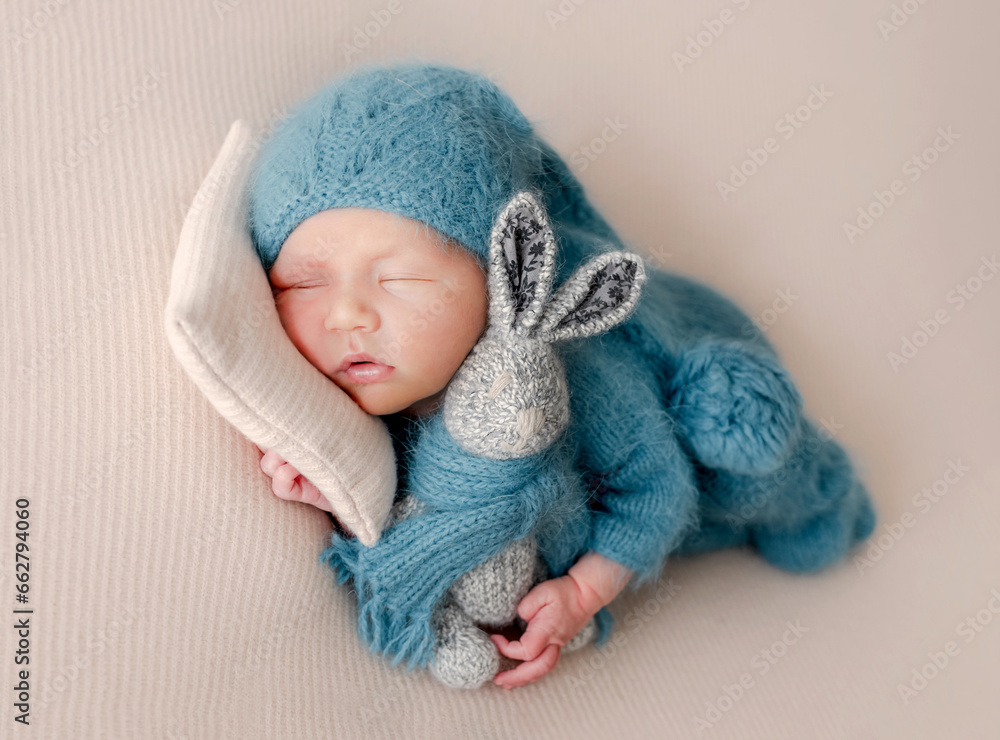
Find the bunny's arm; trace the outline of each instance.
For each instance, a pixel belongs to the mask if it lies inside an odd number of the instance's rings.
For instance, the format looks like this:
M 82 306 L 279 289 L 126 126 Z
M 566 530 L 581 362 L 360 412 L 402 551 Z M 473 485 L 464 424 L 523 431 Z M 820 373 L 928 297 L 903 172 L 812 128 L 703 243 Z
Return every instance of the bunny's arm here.
M 677 548 L 687 534 L 698 526 L 698 494 L 693 465 L 678 443 L 676 425 L 663 406 L 655 370 L 617 330 L 566 351 L 565 359 L 571 402 L 571 434 L 579 443 L 578 466 L 589 471 L 603 484 L 594 509 L 588 549 L 630 568 L 635 574 L 628 585 L 633 588 L 655 580 L 669 553 Z

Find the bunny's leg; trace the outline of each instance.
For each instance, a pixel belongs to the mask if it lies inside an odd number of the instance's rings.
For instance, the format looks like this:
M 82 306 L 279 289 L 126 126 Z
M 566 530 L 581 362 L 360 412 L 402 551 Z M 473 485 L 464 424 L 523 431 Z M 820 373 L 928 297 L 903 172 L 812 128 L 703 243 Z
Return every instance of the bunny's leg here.
M 476 688 L 494 677 L 499 669 L 499 655 L 495 646 L 486 634 L 478 628 L 460 606 L 454 601 L 449 591 L 435 610 L 433 618 L 435 638 L 434 655 L 429 666 L 430 673 L 438 681 L 451 688 Z M 413 496 L 407 494 L 395 502 L 390 513 L 390 522 L 394 524 L 420 513 L 426 509 L 425 505 Z
M 550 575 L 544 561 L 538 553 L 536 541 L 532 535 L 514 543 L 498 555 L 457 579 L 449 592 L 453 600 L 474 623 L 488 627 L 501 627 L 516 623 L 522 630 L 526 624 L 517 616 L 517 608 L 520 602 L 535 584 L 548 579 Z M 564 652 L 572 652 L 594 641 L 598 633 L 596 619 L 592 618 L 563 648 Z
M 517 617 L 517 606 L 532 587 L 537 557 L 537 544 L 533 535 L 512 543 L 502 552 L 461 576 L 452 585 L 450 593 L 456 604 L 476 623 L 491 627 L 501 627 L 513 623 Z
M 450 597 L 446 596 L 435 614 L 435 652 L 428 669 L 434 678 L 450 688 L 471 689 L 477 688 L 494 677 L 500 669 L 499 653 L 491 640 Z
M 531 587 L 537 555 L 536 539 L 530 536 L 512 544 L 498 554 L 456 579 L 448 593 L 438 615 L 435 652 L 430 668 L 432 676 L 451 688 L 477 688 L 494 677 L 500 668 L 500 655 L 489 637 L 478 625 L 502 627 L 515 621 L 518 604 Z
M 567 653 L 576 651 L 595 641 L 598 633 L 598 629 L 595 616 L 591 618 L 585 626 L 562 648 L 562 652 Z

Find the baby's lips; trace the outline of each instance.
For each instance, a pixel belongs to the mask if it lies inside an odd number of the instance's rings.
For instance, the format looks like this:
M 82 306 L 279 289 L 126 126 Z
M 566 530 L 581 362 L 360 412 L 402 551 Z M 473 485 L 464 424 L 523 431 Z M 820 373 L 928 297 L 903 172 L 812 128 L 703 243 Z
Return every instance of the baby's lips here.
M 341 373 L 353 382 L 358 383 L 369 383 L 378 382 L 389 377 L 394 369 L 392 366 L 385 365 L 380 363 L 369 362 L 352 365 Z

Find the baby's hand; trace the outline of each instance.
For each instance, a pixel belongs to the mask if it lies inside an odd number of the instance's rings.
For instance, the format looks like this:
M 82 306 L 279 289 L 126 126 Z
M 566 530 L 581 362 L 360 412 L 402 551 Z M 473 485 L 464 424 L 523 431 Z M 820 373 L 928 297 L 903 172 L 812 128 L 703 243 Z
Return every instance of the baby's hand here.
M 263 454 L 260 463 L 261 470 L 272 479 L 272 492 L 278 497 L 285 500 L 306 503 L 332 513 L 332 509 L 329 503 L 316 486 L 298 472 L 295 468 L 285 461 L 273 449 L 265 451 L 258 447 Z
M 536 681 L 553 669 L 558 661 L 561 649 L 580 631 L 600 608 L 599 603 L 591 612 L 591 607 L 577 583 L 571 576 L 567 575 L 539 583 L 523 598 L 518 607 L 518 615 L 528 623 L 527 629 L 518 641 L 509 641 L 501 635 L 494 634 L 490 636 L 500 653 L 510 658 L 525 661 L 513 669 L 499 673 L 494 679 L 495 683 L 506 689 L 517 687 Z

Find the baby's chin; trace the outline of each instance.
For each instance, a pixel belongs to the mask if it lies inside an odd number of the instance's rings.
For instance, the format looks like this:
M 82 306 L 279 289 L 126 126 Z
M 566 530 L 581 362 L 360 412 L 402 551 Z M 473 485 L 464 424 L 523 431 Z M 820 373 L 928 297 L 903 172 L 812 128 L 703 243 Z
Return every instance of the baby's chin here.
M 350 384 L 339 382 L 334 378 L 333 382 L 339 387 L 364 411 L 370 415 L 379 416 L 400 413 L 410 416 L 426 416 L 432 414 L 439 406 L 443 400 L 445 389 L 440 389 L 428 396 L 423 396 L 431 390 L 423 387 L 420 391 L 410 388 L 394 387 L 390 381 L 368 384 Z
M 386 388 L 376 388 L 375 384 L 363 385 L 359 386 L 336 383 L 352 400 L 358 406 L 369 415 L 380 416 L 399 412 L 406 408 L 410 403 L 387 397 Z

